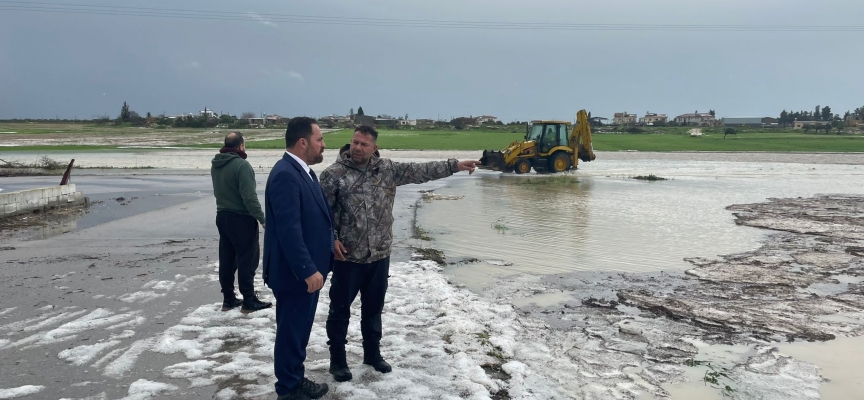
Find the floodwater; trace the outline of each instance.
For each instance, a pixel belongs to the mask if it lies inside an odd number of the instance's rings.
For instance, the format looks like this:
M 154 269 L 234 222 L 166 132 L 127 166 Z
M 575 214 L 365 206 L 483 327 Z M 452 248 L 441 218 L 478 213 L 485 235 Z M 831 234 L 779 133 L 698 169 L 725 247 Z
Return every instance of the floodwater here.
M 834 193 L 864 194 L 864 166 L 827 164 L 815 165 L 777 162 L 700 161 L 697 153 L 689 160 L 623 159 L 592 162 L 571 175 L 576 182 L 568 183 L 550 176 L 506 174 L 483 172 L 470 177 L 462 175 L 435 192 L 443 196 L 465 196 L 457 200 L 430 200 L 422 203 L 417 214 L 417 224 L 434 240 L 429 246 L 442 250 L 450 260 L 478 259 L 482 262 L 459 263 L 448 271 L 465 285 L 478 291 L 495 276 L 517 273 L 550 274 L 587 270 L 600 271 L 639 272 L 685 269 L 692 266 L 683 259 L 690 257 L 712 257 L 755 249 L 767 231 L 735 225 L 733 214 L 724 208 L 733 204 L 760 202 L 773 197 L 792 197 Z M 670 180 L 649 182 L 629 178 L 629 176 L 654 174 Z M 742 155 L 728 154 L 729 159 Z
M 101 151 L 17 151 L 3 153 L 0 148 L 0 158 L 10 162 L 19 162 L 27 164 L 36 163 L 43 155 L 66 164 L 69 160 L 75 159 L 75 166 L 91 168 L 103 167 L 120 168 L 145 168 L 199 170 L 209 174 L 212 158 L 219 151 L 214 149 L 183 149 L 169 150 L 137 149 Z M 449 158 L 467 159 L 480 157 L 479 152 L 467 151 L 392 151 L 382 151 L 386 157 L 402 162 L 437 160 Z M 247 159 L 256 171 L 269 170 L 284 154 L 284 150 L 249 150 Z M 322 170 L 336 161 L 338 150 L 344 143 L 334 144 L 324 151 L 324 162 L 312 166 L 313 169 Z
M 802 342 L 778 345 L 782 353 L 818 366 L 821 374 L 828 381 L 820 387 L 821 399 L 826 400 L 844 400 L 864 397 L 864 380 L 861 369 L 864 358 L 864 337 L 854 337 L 850 338 L 839 338 L 831 341 L 814 343 Z

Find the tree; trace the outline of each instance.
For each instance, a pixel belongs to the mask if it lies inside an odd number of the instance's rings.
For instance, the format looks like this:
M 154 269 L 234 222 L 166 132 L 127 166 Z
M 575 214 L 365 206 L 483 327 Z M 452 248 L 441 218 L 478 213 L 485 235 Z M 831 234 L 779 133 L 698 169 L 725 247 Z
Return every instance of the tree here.
M 735 129 L 731 128 L 726 128 L 724 132 L 724 140 L 727 135 L 736 135 L 736 139 L 737 137 L 737 132 Z
M 222 124 L 232 124 L 236 122 L 236 118 L 228 114 L 224 114 L 219 117 L 219 123 Z
M 241 114 L 240 119 L 244 119 L 245 120 L 251 118 L 255 118 L 256 116 L 257 115 L 253 112 L 245 112 Z
M 823 107 L 821 113 L 823 122 L 824 121 L 830 121 L 833 119 L 833 115 L 829 106 L 824 106 L 826 107 Z
M 822 127 L 826 134 L 829 134 L 832 127 L 831 125 L 825 124 L 827 125 L 823 125 L 823 127 Z
M 864 106 L 858 108 L 856 108 L 854 112 L 858 119 L 864 119 Z
M 782 125 L 786 125 L 791 123 L 792 122 L 790 116 L 790 114 L 784 109 L 781 113 L 778 122 Z
M 815 108 L 814 115 L 813 113 L 814 118 L 813 120 L 817 121 L 821 120 L 821 112 L 820 107 L 818 104 Z
M 131 114 L 130 109 L 126 102 L 124 101 L 119 118 L 120 120 L 124 122 L 129 121 Z
M 364 112 L 362 106 L 360 107 L 359 107 L 357 111 L 357 115 L 362 116 L 366 114 Z
M 832 123 L 832 127 L 837 131 L 837 135 L 839 135 L 842 133 L 843 129 L 845 126 L 845 122 L 841 120 L 834 120 Z
M 710 111 L 709 109 L 709 113 L 712 117 L 716 117 L 716 113 L 715 110 L 711 109 Z

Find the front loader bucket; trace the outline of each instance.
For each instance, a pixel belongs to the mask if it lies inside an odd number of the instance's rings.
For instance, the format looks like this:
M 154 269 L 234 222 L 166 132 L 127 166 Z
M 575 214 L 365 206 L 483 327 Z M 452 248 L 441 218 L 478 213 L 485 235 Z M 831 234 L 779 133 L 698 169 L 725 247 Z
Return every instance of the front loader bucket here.
M 499 151 L 484 150 L 481 158 L 480 159 L 481 164 L 480 168 L 485 169 L 496 171 L 506 171 L 507 169 L 503 153 Z

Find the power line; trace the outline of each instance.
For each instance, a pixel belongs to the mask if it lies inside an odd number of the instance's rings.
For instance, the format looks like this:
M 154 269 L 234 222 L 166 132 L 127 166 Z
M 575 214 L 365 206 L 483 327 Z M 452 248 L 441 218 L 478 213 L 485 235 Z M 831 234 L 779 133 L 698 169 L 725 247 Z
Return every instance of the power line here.
M 842 25 L 836 26 L 814 25 L 797 26 L 793 25 L 729 25 L 707 24 L 599 24 L 577 23 L 485 21 L 431 20 L 324 16 L 289 14 L 263 14 L 200 10 L 138 7 L 0 0 L 0 10 L 24 12 L 77 14 L 94 15 L 203 20 L 297 24 L 422 28 L 471 29 L 496 30 L 561 30 L 584 31 L 698 31 L 721 32 L 864 32 L 864 25 Z

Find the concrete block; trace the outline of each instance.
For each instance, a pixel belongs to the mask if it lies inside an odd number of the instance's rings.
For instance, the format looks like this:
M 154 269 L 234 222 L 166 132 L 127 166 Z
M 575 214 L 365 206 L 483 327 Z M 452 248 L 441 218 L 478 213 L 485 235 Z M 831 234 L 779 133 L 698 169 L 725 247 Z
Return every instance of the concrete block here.
M 9 214 L 14 213 L 18 211 L 18 206 L 17 202 L 12 204 L 8 204 L 3 207 L 3 213 L 5 214 Z

